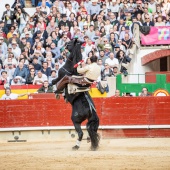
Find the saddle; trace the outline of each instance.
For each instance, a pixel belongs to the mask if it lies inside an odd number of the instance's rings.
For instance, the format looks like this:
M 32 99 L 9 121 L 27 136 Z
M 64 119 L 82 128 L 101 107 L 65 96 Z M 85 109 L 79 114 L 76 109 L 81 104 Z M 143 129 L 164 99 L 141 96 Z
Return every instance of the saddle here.
M 75 93 L 89 91 L 90 89 L 90 87 L 80 87 L 74 84 L 69 84 L 67 85 L 68 89 L 68 94 L 75 94 Z
M 93 82 L 94 81 L 91 81 L 85 77 L 81 76 L 69 76 L 65 75 L 57 84 L 56 87 L 57 85 L 57 91 L 60 91 L 64 89 L 67 85 L 68 84 L 75 85 L 73 86 L 69 86 L 70 91 L 70 95 L 72 91 L 74 94 L 77 90 L 77 92 L 82 92 L 82 90 L 88 91 L 90 86 Z

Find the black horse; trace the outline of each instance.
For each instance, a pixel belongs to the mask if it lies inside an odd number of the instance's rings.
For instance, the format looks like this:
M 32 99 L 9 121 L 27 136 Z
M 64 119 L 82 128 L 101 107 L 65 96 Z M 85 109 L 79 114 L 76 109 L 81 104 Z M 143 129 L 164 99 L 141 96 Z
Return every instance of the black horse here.
M 91 97 L 87 91 L 85 92 L 81 92 L 73 94 L 68 94 L 68 90 L 66 86 L 64 89 L 65 97 L 67 100 L 72 106 L 72 114 L 71 118 L 75 128 L 78 134 L 78 139 L 76 145 L 71 149 L 76 150 L 78 150 L 80 146 L 80 143 L 83 137 L 83 132 L 81 128 L 81 123 L 87 119 L 88 121 L 86 127 L 90 138 L 91 144 L 91 150 L 96 150 L 99 146 L 99 142 L 100 138 L 98 133 L 97 132 L 99 125 L 99 119 L 97 115 L 95 107 Z M 51 83 L 55 84 L 59 82 L 65 75 L 70 75 L 68 76 L 74 75 L 78 75 L 77 70 L 74 66 L 77 63 L 82 60 L 81 47 L 82 43 L 77 40 L 78 39 L 74 39 L 68 43 L 66 48 L 70 51 L 70 55 L 68 56 L 64 66 L 60 69 L 58 74 L 58 78 L 52 81 L 54 82 Z M 58 93 L 60 93 L 61 88 L 60 90 L 55 91 Z

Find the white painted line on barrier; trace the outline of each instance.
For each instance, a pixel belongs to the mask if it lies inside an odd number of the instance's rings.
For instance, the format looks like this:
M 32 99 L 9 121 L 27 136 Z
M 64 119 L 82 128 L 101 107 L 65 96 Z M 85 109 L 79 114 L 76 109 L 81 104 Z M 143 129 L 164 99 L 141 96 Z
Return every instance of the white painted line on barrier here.
M 23 127 L 7 128 L 0 128 L 0 132 L 11 131 L 29 131 L 48 130 L 46 131 L 51 130 L 73 130 L 75 129 L 74 126 L 46 126 L 44 127 Z M 99 126 L 99 129 L 103 129 L 101 130 L 108 129 L 170 129 L 170 125 L 115 125 L 111 126 Z M 83 126 L 80 128 L 85 129 L 86 129 L 86 126 Z

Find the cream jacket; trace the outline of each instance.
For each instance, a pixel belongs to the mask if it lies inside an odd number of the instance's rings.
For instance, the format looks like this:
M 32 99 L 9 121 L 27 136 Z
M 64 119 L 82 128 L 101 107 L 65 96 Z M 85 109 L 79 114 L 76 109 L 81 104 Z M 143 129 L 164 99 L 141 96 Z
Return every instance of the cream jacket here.
M 89 65 L 85 65 L 87 66 L 81 68 L 79 65 L 77 68 L 77 72 L 81 74 L 83 74 L 83 76 L 87 78 L 92 80 L 97 81 L 98 78 L 101 74 L 101 67 L 96 64 L 98 63 L 93 63 Z

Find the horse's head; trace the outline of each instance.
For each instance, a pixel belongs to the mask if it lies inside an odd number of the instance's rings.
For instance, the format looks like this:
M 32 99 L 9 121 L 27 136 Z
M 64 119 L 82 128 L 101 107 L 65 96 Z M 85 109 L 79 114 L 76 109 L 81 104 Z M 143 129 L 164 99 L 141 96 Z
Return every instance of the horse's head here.
M 66 44 L 66 49 L 68 49 L 70 53 L 72 52 L 77 43 L 77 39 L 74 39 L 70 41 Z
M 70 53 L 70 55 L 68 57 L 69 60 L 71 60 L 73 65 L 74 65 L 80 61 L 81 60 L 82 60 L 81 48 L 82 42 L 78 41 L 78 39 L 76 38 L 70 41 L 66 44 L 66 47 Z M 76 72 L 76 69 L 75 70 Z

